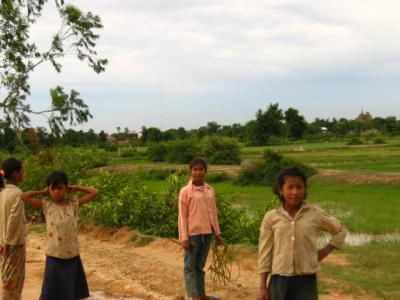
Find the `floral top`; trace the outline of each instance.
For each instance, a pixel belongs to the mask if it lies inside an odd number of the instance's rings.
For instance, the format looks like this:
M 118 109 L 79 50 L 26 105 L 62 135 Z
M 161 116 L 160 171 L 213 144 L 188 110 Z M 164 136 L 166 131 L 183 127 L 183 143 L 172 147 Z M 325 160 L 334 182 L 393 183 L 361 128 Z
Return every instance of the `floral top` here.
M 46 220 L 46 230 L 47 234 L 45 244 L 45 255 L 65 259 L 72 258 L 79 255 L 79 248 L 77 236 L 78 236 L 78 226 L 79 204 L 78 198 L 73 200 L 69 201 L 67 205 L 58 205 L 52 201 L 46 200 L 43 201 L 43 208 Z

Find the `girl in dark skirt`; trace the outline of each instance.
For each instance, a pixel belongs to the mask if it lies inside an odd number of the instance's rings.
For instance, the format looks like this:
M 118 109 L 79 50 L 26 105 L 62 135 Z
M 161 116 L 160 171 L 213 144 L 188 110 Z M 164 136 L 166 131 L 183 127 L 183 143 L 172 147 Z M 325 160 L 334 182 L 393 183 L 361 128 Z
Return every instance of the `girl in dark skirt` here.
M 296 167 L 290 167 L 282 170 L 278 176 L 274 192 L 280 198 L 281 202 L 278 206 L 267 213 L 264 218 L 260 228 L 259 251 L 260 288 L 257 300 L 318 300 L 318 295 L 316 274 L 319 263 L 335 249 L 339 249 L 343 244 L 346 234 L 346 230 L 342 223 L 327 214 L 319 207 L 305 202 L 307 191 L 307 178 L 303 171 Z M 329 243 L 321 249 L 317 249 L 317 239 L 321 231 L 329 232 L 331 236 Z M 267 286 L 268 277 L 270 280 Z
M 68 182 L 67 175 L 61 171 L 55 171 L 48 176 L 47 181 L 47 187 L 41 191 L 30 191 L 22 194 L 21 198 L 24 202 L 33 206 L 42 208 L 46 219 L 46 231 L 47 231 L 45 248 L 46 262 L 43 285 L 40 300 L 74 300 L 86 298 L 90 296 L 85 274 L 79 253 L 79 249 L 77 237 L 78 231 L 78 224 L 79 206 L 89 202 L 97 196 L 98 190 L 90 187 L 68 186 Z M 86 193 L 82 197 L 69 200 L 66 199 L 66 193 L 79 192 Z M 37 199 L 36 196 L 50 196 L 51 199 Z

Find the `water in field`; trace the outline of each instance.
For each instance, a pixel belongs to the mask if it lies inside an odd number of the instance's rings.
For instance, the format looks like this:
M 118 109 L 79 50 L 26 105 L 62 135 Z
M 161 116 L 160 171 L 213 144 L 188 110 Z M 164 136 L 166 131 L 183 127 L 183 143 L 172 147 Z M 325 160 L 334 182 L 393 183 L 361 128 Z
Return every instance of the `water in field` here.
M 140 298 L 132 297 L 117 297 L 104 294 L 104 292 L 92 292 L 92 296 L 87 300 L 141 300 Z
M 372 242 L 384 243 L 391 242 L 400 242 L 400 233 L 396 232 L 393 233 L 381 234 L 352 233 L 348 233 L 345 240 L 345 244 L 349 246 L 360 246 L 368 244 Z M 329 240 L 330 236 L 326 234 L 325 234 L 320 237 L 320 238 L 318 242 L 318 245 L 322 246 L 326 244 Z

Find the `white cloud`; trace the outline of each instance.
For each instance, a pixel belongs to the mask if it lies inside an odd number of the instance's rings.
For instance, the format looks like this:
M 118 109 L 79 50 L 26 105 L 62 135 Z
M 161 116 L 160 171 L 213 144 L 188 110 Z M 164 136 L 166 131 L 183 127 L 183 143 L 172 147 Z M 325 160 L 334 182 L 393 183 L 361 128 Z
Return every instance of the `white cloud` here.
M 290 78 L 344 76 L 355 78 L 393 76 L 400 76 L 400 28 L 398 21 L 400 2 L 387 0 L 380 1 L 364 0 L 337 1 L 259 0 L 218 0 L 214 1 L 160 0 L 135 1 L 121 0 L 116 1 L 102 0 L 91 1 L 85 0 L 70 1 L 84 10 L 90 10 L 101 16 L 105 28 L 99 31 L 101 37 L 98 43 L 99 54 L 109 58 L 110 63 L 105 74 L 97 75 L 87 69 L 86 65 L 66 57 L 62 75 L 55 75 L 50 67 L 42 67 L 32 78 L 34 87 L 48 90 L 49 84 L 61 83 L 67 86 L 89 90 L 102 89 L 144 89 L 156 91 L 160 88 L 160 76 L 164 91 L 172 95 L 190 95 L 228 91 L 234 84 L 254 80 L 286 80 Z M 48 38 L 57 28 L 57 17 L 49 2 L 47 11 L 32 33 L 32 38 L 39 41 L 42 46 L 49 42 Z

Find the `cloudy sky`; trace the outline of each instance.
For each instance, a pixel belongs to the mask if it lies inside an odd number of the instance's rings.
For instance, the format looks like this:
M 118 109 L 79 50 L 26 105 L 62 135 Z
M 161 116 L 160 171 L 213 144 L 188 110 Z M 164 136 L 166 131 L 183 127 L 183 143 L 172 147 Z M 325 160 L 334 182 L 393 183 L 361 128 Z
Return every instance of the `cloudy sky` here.
M 251 119 L 259 108 L 264 109 L 271 103 L 278 102 L 281 108 L 295 107 L 311 122 L 315 118 L 355 118 L 362 108 L 375 116 L 400 116 L 400 24 L 398 20 L 400 1 L 338 0 L 333 1 L 265 0 L 95 0 L 65 1 L 74 4 L 85 11 L 91 11 L 101 16 L 104 27 L 99 33 L 98 53 L 110 61 L 105 73 L 97 74 L 72 57 L 65 58 L 62 74 L 58 74 L 49 66 L 42 65 L 31 77 L 32 93 L 30 100 L 33 107 L 46 108 L 49 103 L 49 88 L 59 84 L 68 89 L 75 88 L 89 105 L 94 118 L 78 129 L 115 131 L 117 126 L 137 131 L 142 126 L 155 126 L 164 129 L 180 127 L 193 128 L 214 120 L 221 124 L 243 123 Z M 60 23 L 50 0 L 41 19 L 34 27 L 30 37 L 46 50 L 51 37 L 58 29 Z M 34 119 L 34 125 L 41 125 L 44 119 Z

